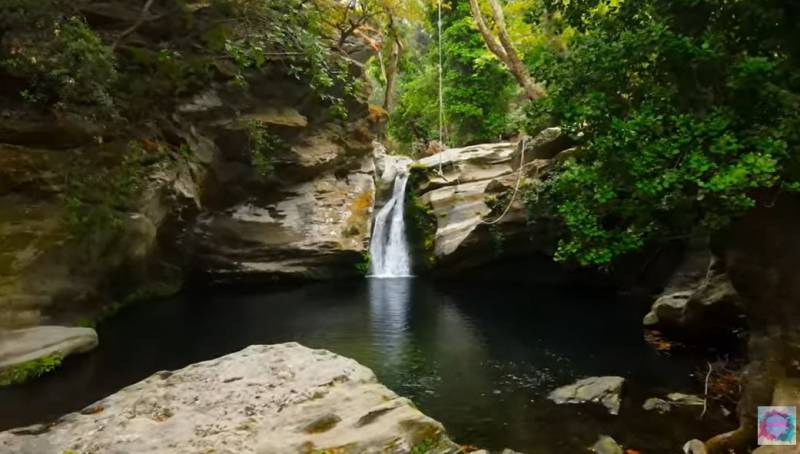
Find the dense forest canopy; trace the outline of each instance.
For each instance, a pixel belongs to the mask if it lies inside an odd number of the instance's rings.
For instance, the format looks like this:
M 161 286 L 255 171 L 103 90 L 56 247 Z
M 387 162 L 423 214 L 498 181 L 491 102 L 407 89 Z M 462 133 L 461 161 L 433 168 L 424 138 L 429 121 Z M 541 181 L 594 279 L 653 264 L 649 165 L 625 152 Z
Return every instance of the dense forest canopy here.
M 439 51 L 442 55 L 443 141 L 449 147 L 534 134 L 549 126 L 561 126 L 578 147 L 541 185 L 524 187 L 532 219 L 544 214 L 557 214 L 566 228 L 556 258 L 585 265 L 606 265 L 651 243 L 719 230 L 756 203 L 756 194 L 800 190 L 797 150 L 800 140 L 800 7 L 788 0 L 444 0 L 272 1 L 268 0 L 148 1 L 121 9 L 126 24 L 115 26 L 116 17 L 91 2 L 6 0 L 0 6 L 0 68 L 5 96 L 19 97 L 32 108 L 125 128 L 152 122 L 156 108 L 202 91 L 212 81 L 247 90 L 249 78 L 278 71 L 306 82 L 330 107 L 331 116 L 346 117 L 345 100 L 361 92 L 363 81 L 352 78 L 350 53 L 353 42 L 369 45 L 373 54 L 367 65 L 375 91 L 372 101 L 388 114 L 390 146 L 399 153 L 418 154 L 439 138 Z M 254 146 L 272 143 L 271 137 L 251 124 Z M 264 173 L 271 171 L 268 159 L 260 159 Z M 439 35 L 439 7 L 443 18 Z
M 511 0 L 502 4 L 507 20 L 492 13 L 498 1 L 478 2 L 481 13 L 469 15 L 468 0 L 444 2 L 447 11 L 442 45 L 445 55 L 445 90 L 448 145 L 455 146 L 511 135 L 523 130 L 532 135 L 549 126 L 559 125 L 574 140 L 578 150 L 541 185 L 525 190 L 534 220 L 547 208 L 563 220 L 567 234 L 560 243 L 556 259 L 590 265 L 606 265 L 651 243 L 717 231 L 755 204 L 758 190 L 769 190 L 767 197 L 798 189 L 798 134 L 800 123 L 798 52 L 798 7 L 791 2 L 691 0 L 597 1 Z M 434 139 L 436 42 L 431 41 L 406 78 L 398 108 L 392 116 L 392 132 L 402 141 Z M 498 36 L 507 33 L 534 83 L 544 83 L 547 93 L 527 103 L 522 88 L 512 81 L 513 67 L 481 45 L 477 22 L 484 19 Z M 432 17 L 427 28 L 434 32 Z

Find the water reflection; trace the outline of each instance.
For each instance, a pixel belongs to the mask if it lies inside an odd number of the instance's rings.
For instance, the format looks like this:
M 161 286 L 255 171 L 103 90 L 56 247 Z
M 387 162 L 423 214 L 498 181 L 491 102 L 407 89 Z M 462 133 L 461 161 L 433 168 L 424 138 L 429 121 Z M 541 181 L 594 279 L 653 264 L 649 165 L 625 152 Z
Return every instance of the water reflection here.
M 409 304 L 411 300 L 411 287 L 412 279 L 385 279 L 374 278 L 366 280 L 369 291 L 370 325 L 373 336 L 387 357 L 393 357 L 407 343 L 409 332 L 408 326 Z
M 342 282 L 305 286 L 283 291 L 243 294 L 228 293 L 184 295 L 174 300 L 135 305 L 100 327 L 101 346 L 89 355 L 69 359 L 58 373 L 23 387 L 0 389 L 0 429 L 48 420 L 76 410 L 160 370 L 173 369 L 242 349 L 249 345 L 296 341 L 313 348 L 324 348 L 355 359 L 374 370 L 380 381 L 401 395 L 411 398 L 423 412 L 443 422 L 457 441 L 497 450 L 508 446 L 518 451 L 544 454 L 580 452 L 596 440 L 597 433 L 607 433 L 633 447 L 647 447 L 648 454 L 674 453 L 686 439 L 706 437 L 723 431 L 708 419 L 698 422 L 694 416 L 681 425 L 670 421 L 671 434 L 665 435 L 659 415 L 641 413 L 641 401 L 666 390 L 692 392 L 696 383 L 686 375 L 693 365 L 657 355 L 641 341 L 640 314 L 610 296 L 591 292 L 569 292 L 563 289 L 496 287 L 463 282 L 455 286 L 434 285 L 422 279 L 372 279 L 361 282 Z M 551 389 L 586 375 L 625 375 L 627 389 L 620 417 L 552 405 L 544 398 Z

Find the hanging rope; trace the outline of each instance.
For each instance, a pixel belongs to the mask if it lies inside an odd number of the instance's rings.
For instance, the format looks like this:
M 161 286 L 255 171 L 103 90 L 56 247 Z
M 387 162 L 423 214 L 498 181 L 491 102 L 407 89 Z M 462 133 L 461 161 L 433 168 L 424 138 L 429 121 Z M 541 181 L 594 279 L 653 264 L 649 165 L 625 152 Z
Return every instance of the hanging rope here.
M 445 178 L 443 172 L 442 153 L 446 150 L 444 135 L 444 104 L 443 81 L 443 39 L 442 4 L 442 0 L 438 0 L 438 67 L 439 85 L 438 89 L 439 101 L 439 110 L 438 114 L 439 128 L 439 146 L 442 148 L 439 151 L 439 167 L 438 171 L 441 177 Z
M 527 137 L 524 135 L 521 141 L 520 162 L 516 184 L 510 200 L 506 208 L 498 218 L 492 221 L 480 220 L 481 224 L 493 225 L 499 223 L 509 212 L 519 191 L 525 167 L 525 150 Z

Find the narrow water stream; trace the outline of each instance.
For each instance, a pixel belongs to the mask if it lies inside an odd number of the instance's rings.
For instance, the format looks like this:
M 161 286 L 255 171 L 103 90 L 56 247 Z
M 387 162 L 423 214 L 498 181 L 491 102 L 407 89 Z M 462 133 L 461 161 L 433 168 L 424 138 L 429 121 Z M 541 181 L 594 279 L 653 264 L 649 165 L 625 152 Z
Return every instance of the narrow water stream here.
M 528 454 L 581 453 L 603 432 L 646 454 L 679 453 L 681 444 L 691 438 L 708 436 L 728 429 L 726 423 L 691 414 L 684 417 L 643 412 L 643 399 L 670 391 L 701 392 L 699 383 L 688 374 L 703 367 L 699 359 L 678 355 L 668 358 L 656 352 L 642 340 L 640 305 L 591 289 L 502 286 L 462 282 L 452 286 L 435 285 L 423 279 L 371 279 L 362 281 L 310 285 L 289 290 L 242 294 L 229 293 L 184 295 L 176 299 L 135 305 L 100 327 L 101 346 L 93 354 L 68 359 L 60 372 L 24 386 L 0 389 L 0 429 L 48 420 L 81 408 L 159 370 L 177 368 L 242 349 L 248 345 L 296 341 L 351 357 L 372 368 L 384 384 L 415 402 L 423 412 L 443 422 L 456 441 L 494 449 L 509 447 Z M 554 405 L 544 397 L 554 388 L 588 375 L 622 375 L 628 380 L 620 416 L 610 416 L 601 408 Z
M 410 254 L 406 236 L 405 219 L 405 194 L 409 176 L 408 172 L 404 171 L 396 176 L 394 183 L 392 196 L 388 202 L 380 209 L 375 217 L 372 239 L 370 246 L 371 269 L 369 274 L 374 278 L 387 278 L 408 277 L 412 274 Z

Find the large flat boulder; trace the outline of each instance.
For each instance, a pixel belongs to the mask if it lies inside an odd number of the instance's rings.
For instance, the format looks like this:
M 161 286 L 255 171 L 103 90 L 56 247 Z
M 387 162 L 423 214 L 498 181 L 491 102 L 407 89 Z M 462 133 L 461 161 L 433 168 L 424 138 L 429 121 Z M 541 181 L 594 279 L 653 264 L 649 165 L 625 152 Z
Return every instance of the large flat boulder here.
M 9 369 L 24 363 L 56 354 L 66 357 L 68 355 L 87 352 L 97 347 L 98 343 L 98 336 L 94 329 L 89 328 L 54 326 L 40 326 L 38 327 L 0 332 L 0 370 Z
M 81 412 L 67 415 L 51 425 L 0 432 L 0 452 L 11 454 L 61 454 L 69 450 L 82 453 L 129 453 L 304 454 L 324 452 L 347 454 L 381 453 L 408 454 L 421 445 L 428 447 L 428 454 L 455 454 L 460 449 L 448 439 L 441 424 L 423 414 L 408 400 L 399 396 L 379 383 L 372 371 L 353 360 L 322 350 L 313 350 L 294 343 L 252 346 L 238 352 L 171 372 L 159 372 L 96 403 Z

